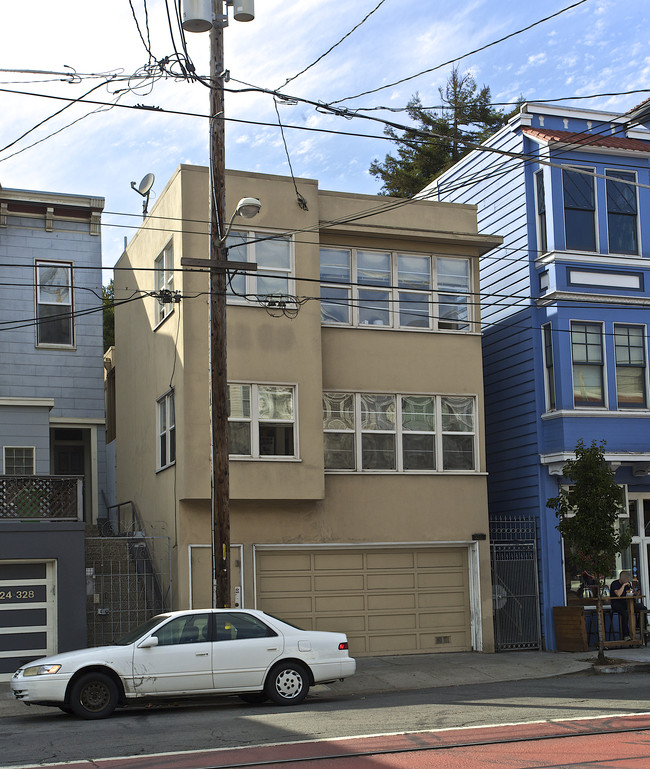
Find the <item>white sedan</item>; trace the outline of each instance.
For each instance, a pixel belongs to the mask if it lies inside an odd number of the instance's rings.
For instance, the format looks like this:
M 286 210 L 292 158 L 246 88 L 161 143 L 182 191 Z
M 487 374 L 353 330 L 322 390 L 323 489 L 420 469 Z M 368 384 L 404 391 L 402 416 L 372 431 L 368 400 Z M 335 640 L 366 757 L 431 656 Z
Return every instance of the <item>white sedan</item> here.
M 33 661 L 13 674 L 11 685 L 15 698 L 27 704 L 51 705 L 86 719 L 104 718 L 116 709 L 140 698 L 173 698 L 206 694 L 236 694 L 250 704 L 269 699 L 278 704 L 289 705 L 300 703 L 306 696 L 311 685 L 341 680 L 355 673 L 356 663 L 349 655 L 346 635 L 332 632 L 304 631 L 260 611 L 228 609 L 208 609 L 172 612 L 156 616 L 112 645 L 63 653 Z

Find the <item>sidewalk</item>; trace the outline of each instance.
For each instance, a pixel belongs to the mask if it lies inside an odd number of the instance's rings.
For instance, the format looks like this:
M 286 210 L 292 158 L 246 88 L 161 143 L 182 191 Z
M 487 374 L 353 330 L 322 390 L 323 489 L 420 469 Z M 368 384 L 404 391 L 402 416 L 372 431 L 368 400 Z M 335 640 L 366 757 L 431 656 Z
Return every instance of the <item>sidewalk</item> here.
M 382 692 L 543 678 L 586 672 L 603 673 L 623 673 L 635 670 L 650 671 L 650 647 L 610 650 L 606 656 L 617 663 L 601 670 L 594 667 L 595 651 L 576 653 L 556 652 L 520 651 L 485 654 L 471 652 L 439 654 L 374 657 L 357 659 L 357 673 L 344 681 L 331 685 L 337 694 L 354 696 Z M 34 705 L 28 709 L 23 704 L 12 699 L 9 683 L 0 683 L 0 719 L 28 713 L 35 714 L 42 709 Z

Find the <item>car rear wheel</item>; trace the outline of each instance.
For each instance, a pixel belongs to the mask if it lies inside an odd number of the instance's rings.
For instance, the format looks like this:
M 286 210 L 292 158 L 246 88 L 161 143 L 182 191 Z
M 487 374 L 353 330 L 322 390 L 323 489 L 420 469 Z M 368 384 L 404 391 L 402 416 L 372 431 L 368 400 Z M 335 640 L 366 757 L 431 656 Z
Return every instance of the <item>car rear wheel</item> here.
M 83 675 L 73 684 L 70 695 L 70 707 L 76 716 L 86 719 L 99 719 L 111 715 L 118 703 L 118 690 L 113 678 L 101 672 L 91 672 Z
M 265 686 L 265 693 L 274 703 L 282 705 L 293 705 L 302 702 L 308 694 L 310 683 L 309 674 L 304 665 L 296 662 L 287 662 L 276 665 L 268 675 Z

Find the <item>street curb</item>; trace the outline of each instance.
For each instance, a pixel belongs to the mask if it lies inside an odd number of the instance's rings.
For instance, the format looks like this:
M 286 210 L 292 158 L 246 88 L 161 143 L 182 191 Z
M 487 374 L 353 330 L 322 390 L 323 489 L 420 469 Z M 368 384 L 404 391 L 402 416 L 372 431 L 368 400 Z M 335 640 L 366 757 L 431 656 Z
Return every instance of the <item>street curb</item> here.
M 605 674 L 611 674 L 650 672 L 650 664 L 645 662 L 623 661 L 625 662 L 619 661 L 611 664 L 601 665 L 593 665 L 593 672 L 598 675 Z

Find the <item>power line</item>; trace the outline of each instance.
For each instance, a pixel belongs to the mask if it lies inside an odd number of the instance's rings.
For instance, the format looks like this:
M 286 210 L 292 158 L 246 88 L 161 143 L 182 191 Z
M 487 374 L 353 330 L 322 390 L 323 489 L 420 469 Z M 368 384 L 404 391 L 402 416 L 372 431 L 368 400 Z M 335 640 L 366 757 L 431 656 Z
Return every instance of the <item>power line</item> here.
M 287 79 L 281 87 L 282 88 L 286 87 L 286 85 L 296 79 L 317 64 L 343 42 L 368 20 L 383 4 L 387 0 L 381 0 L 366 16 L 341 38 L 326 51 L 310 64 L 295 75 Z
M 391 83 L 350 96 L 344 98 L 329 102 L 330 105 L 337 104 L 354 99 L 390 88 L 429 73 L 433 72 L 475 54 L 485 50 L 533 28 L 587 2 L 589 0 L 578 0 L 578 1 L 558 11 L 529 25 L 498 39 L 471 51 L 449 60 L 434 67 L 423 70 L 413 75 L 405 77 Z

